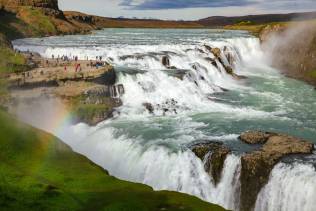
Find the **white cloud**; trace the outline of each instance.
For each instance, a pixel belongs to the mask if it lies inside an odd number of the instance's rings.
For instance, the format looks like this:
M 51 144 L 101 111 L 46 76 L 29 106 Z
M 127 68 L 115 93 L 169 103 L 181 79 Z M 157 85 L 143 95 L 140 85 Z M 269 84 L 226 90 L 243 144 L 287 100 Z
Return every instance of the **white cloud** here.
M 123 0 L 59 0 L 59 5 L 62 10 L 80 11 L 86 13 L 109 17 L 117 17 L 122 16 L 131 18 L 133 17 L 144 18 L 149 17 L 161 19 L 170 19 L 177 20 L 181 19 L 186 20 L 193 20 L 213 16 L 221 15 L 228 16 L 232 16 L 252 14 L 275 13 L 300 12 L 316 10 L 316 0 L 251 0 L 257 4 L 245 6 L 235 6 L 217 7 L 209 8 L 211 7 L 176 9 L 150 10 L 131 10 L 126 7 L 120 6 Z M 147 0 L 130 0 L 132 5 L 140 5 Z

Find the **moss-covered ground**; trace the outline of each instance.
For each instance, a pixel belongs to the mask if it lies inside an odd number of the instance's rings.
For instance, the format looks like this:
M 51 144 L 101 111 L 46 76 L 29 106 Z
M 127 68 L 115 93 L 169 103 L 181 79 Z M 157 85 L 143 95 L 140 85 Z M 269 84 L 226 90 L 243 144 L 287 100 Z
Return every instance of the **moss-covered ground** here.
M 202 201 L 194 197 L 179 193 L 164 191 L 158 192 L 154 192 L 151 188 L 144 185 L 122 181 L 108 175 L 108 173 L 82 156 L 73 152 L 70 148 L 53 136 L 16 121 L 16 120 L 4 112 L 0 111 L 0 204 L 1 210 L 105 210 L 112 210 L 137 211 L 146 210 L 150 211 L 159 210 L 195 210 L 199 211 L 208 210 L 223 210 L 222 208 Z

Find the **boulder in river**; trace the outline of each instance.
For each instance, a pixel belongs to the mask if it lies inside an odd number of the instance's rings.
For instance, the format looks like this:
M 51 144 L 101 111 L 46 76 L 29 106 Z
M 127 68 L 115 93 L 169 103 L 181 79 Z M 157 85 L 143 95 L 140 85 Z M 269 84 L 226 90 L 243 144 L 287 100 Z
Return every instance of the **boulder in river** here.
M 311 143 L 301 139 L 286 135 L 274 133 L 253 131 L 252 132 L 248 132 L 241 135 L 240 139 L 247 143 L 254 144 L 263 144 L 262 149 L 246 154 L 241 157 L 241 163 L 242 167 L 241 174 L 241 203 L 240 211 L 247 211 L 252 210 L 256 201 L 258 194 L 263 186 L 268 182 L 270 174 L 273 168 L 280 160 L 282 158 L 288 155 L 295 154 L 311 154 L 314 149 L 314 145 Z
M 221 50 L 218 48 L 212 48 L 211 51 L 215 57 L 216 58 L 220 58 L 221 56 Z
M 204 167 L 206 171 L 207 172 L 211 175 L 216 186 L 220 182 L 221 176 L 221 175 L 227 155 L 231 152 L 231 150 L 219 142 L 211 142 L 209 143 L 203 143 L 192 146 L 192 150 L 196 156 L 200 158 L 204 163 Z
M 154 112 L 154 108 L 152 104 L 150 103 L 143 103 L 143 106 L 147 109 L 150 114 L 153 114 Z
M 162 63 L 165 67 L 169 68 L 170 66 L 170 60 L 168 56 L 163 56 L 162 59 Z
M 204 45 L 205 49 L 212 53 L 216 59 L 220 58 L 221 54 L 221 50 L 218 48 L 213 48 L 207 45 Z
M 215 59 L 210 58 L 206 57 L 205 60 L 209 61 L 214 67 L 218 68 L 218 66 L 215 60 Z

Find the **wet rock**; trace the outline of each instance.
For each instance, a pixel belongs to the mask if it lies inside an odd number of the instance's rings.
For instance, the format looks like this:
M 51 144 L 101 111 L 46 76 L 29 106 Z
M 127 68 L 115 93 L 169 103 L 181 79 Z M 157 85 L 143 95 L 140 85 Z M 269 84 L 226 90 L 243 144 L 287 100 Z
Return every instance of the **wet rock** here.
M 208 46 L 209 45 L 204 45 L 205 49 L 209 51 L 210 53 L 212 51 L 212 47 Z
M 235 74 L 233 69 L 232 67 L 227 65 L 223 62 L 221 58 L 218 58 L 218 60 L 222 65 L 223 66 L 226 73 L 230 75 L 235 79 L 239 80 L 243 79 L 247 79 L 247 77 L 245 76 L 241 76 L 236 74 L 236 72 Z
M 211 51 L 215 57 L 216 58 L 220 58 L 221 56 L 221 50 L 218 48 L 212 48 Z
M 170 68 L 167 70 L 162 70 L 165 72 L 170 76 L 176 77 L 177 78 L 181 80 L 183 80 L 184 76 L 189 72 L 189 70 L 175 69 Z
M 211 58 L 205 58 L 205 60 L 209 61 L 211 64 L 217 68 L 218 68 L 218 66 L 215 60 Z
M 152 113 L 150 114 L 154 113 L 154 108 L 152 104 L 150 103 L 143 103 L 143 106 L 150 112 L 148 113 Z
M 311 143 L 298 138 L 286 135 L 280 134 L 260 132 L 249 132 L 242 134 L 241 139 L 248 143 L 248 142 L 254 144 L 260 143 L 264 143 L 261 149 L 242 156 L 241 159 L 242 170 L 241 171 L 241 204 L 240 211 L 247 211 L 252 210 L 256 201 L 258 193 L 264 185 L 268 182 L 270 173 L 275 165 L 279 162 L 281 158 L 291 154 L 311 154 L 314 149 L 314 145 Z
M 239 137 L 240 140 L 248 144 L 262 144 L 266 143 L 269 138 L 274 135 L 278 135 L 275 133 L 259 131 L 248 131 L 246 132 L 241 134 Z
M 207 172 L 211 175 L 216 186 L 220 182 L 221 176 L 221 175 L 227 155 L 231 152 L 231 150 L 219 142 L 212 142 L 210 143 L 203 143 L 195 145 L 192 146 L 192 150 L 196 156 L 200 158 L 204 163 L 204 167 Z
M 115 98 L 119 98 L 125 93 L 125 89 L 123 85 L 124 84 L 119 84 L 117 85 L 113 85 L 109 86 L 110 96 L 110 97 Z
M 205 49 L 212 53 L 216 59 L 220 58 L 221 54 L 221 50 L 218 48 L 213 48 L 207 45 L 204 45 Z
M 197 51 L 200 53 L 206 53 L 201 49 L 197 48 Z
M 233 78 L 234 78 L 238 80 L 241 80 L 249 78 L 247 77 L 242 75 L 238 75 L 234 73 L 232 74 Z
M 168 56 L 163 56 L 162 59 L 162 63 L 165 67 L 169 68 L 170 66 L 170 61 Z
M 135 54 L 133 55 L 124 55 L 119 57 L 119 60 L 124 61 L 129 59 L 133 59 L 138 60 L 143 58 L 145 56 L 142 54 Z
M 234 73 L 232 67 L 228 66 L 225 66 L 224 64 L 224 66 L 226 73 L 232 75 Z

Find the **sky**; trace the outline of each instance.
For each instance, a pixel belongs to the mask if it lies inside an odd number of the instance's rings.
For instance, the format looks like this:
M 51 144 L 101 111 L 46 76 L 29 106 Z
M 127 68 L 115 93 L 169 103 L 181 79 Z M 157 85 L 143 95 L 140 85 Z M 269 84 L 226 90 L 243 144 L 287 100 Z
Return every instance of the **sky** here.
M 59 5 L 60 9 L 65 10 L 78 11 L 90 14 L 98 15 L 106 17 L 146 18 L 150 18 L 172 20 L 195 20 L 212 16 L 234 16 L 254 14 L 284 13 L 310 11 L 316 11 L 316 0 L 59 0 Z

